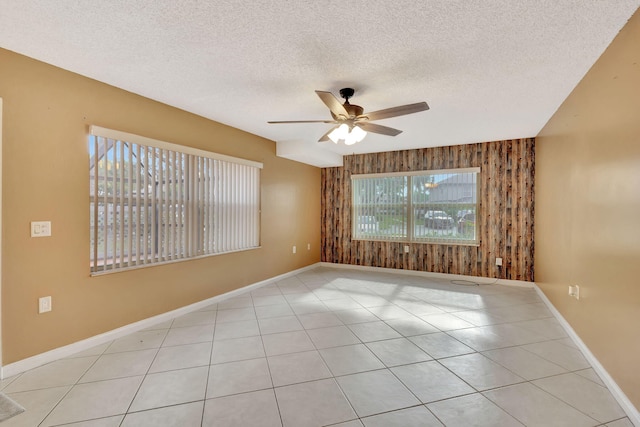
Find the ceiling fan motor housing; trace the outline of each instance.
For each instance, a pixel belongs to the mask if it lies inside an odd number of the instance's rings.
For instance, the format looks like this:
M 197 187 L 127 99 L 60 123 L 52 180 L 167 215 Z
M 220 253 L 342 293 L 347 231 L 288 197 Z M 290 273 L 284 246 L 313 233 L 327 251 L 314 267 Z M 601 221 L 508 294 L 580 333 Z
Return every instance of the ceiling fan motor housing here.
M 348 119 L 349 118 L 353 118 L 362 115 L 364 111 L 363 107 L 356 105 L 349 104 L 347 100 L 343 105 L 343 106 L 349 115 Z M 332 117 L 336 120 L 339 120 L 339 117 L 337 116 L 332 112 L 331 113 Z

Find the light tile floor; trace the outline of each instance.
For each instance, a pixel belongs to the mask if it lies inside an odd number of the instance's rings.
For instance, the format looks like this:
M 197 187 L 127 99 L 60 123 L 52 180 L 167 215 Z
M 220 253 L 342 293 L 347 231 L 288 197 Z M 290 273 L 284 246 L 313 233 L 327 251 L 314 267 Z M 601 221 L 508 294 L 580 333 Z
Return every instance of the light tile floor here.
M 463 286 L 440 280 L 419 277 L 319 267 L 292 277 L 35 369 L 0 382 L 0 389 L 25 407 L 27 411 L 3 423 L 3 427 L 26 426 L 126 427 L 255 426 L 341 426 L 345 427 L 398 426 L 633 426 L 600 379 L 532 289 L 494 285 Z

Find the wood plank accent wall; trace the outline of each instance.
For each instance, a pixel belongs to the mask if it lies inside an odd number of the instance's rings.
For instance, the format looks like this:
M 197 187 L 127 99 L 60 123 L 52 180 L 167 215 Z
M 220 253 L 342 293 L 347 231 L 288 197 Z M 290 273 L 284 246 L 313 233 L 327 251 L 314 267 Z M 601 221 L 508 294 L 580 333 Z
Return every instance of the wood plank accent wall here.
M 473 144 L 346 156 L 343 167 L 323 168 L 321 174 L 322 188 L 321 259 L 326 262 L 474 276 L 529 281 L 533 281 L 534 244 L 533 239 L 535 138 L 519 139 Z M 479 246 L 352 240 L 351 195 L 351 174 L 382 173 L 463 168 L 481 167 L 478 207 Z M 495 257 L 503 257 L 502 269 L 495 266 Z M 403 246 L 410 244 L 409 254 L 403 253 Z

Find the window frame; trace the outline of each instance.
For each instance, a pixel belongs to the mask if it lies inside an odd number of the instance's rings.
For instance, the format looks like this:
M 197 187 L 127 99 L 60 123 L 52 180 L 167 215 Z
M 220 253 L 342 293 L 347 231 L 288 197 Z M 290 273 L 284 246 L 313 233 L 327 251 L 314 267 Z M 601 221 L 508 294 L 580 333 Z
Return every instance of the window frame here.
M 383 173 L 365 174 L 351 174 L 351 230 L 352 240 L 369 241 L 382 241 L 410 243 L 475 246 L 479 246 L 480 226 L 479 216 L 480 206 L 480 181 L 481 167 L 462 168 Z M 471 202 L 475 205 L 472 210 L 475 215 L 475 222 L 473 239 L 455 239 L 450 237 L 440 238 L 429 236 L 416 236 L 415 224 L 424 218 L 416 215 L 416 204 L 413 200 L 413 180 L 417 177 L 427 177 L 441 175 L 455 175 L 467 173 L 475 173 L 475 201 Z M 403 190 L 406 202 L 393 208 L 399 210 L 401 206 L 405 213 L 403 218 L 406 229 L 403 235 L 397 237 L 371 234 L 365 235 L 358 230 L 359 223 L 357 217 L 368 216 L 372 214 L 363 215 L 359 208 L 363 206 L 355 200 L 358 195 L 354 185 L 354 181 L 376 178 L 391 178 L 398 177 L 406 178 Z M 458 227 L 455 219 L 453 227 Z M 422 216 L 430 210 L 426 209 Z M 375 204 L 374 208 L 379 209 Z M 471 198 L 473 199 L 473 189 Z
M 94 144 L 89 150 L 90 259 L 90 275 L 93 276 L 260 248 L 261 176 L 262 163 L 175 144 L 125 132 L 92 125 L 89 129 L 88 144 Z M 118 228 L 125 237 L 129 252 L 123 243 L 118 247 Z M 149 227 L 154 230 L 163 230 L 165 234 L 152 237 Z M 107 244 L 101 243 L 99 235 L 104 241 L 109 239 L 114 243 L 109 252 Z M 98 190 L 98 183 L 104 178 L 103 196 Z M 123 214 L 118 224 L 117 213 L 109 215 L 108 209 Z M 150 192 L 149 185 L 157 188 L 160 181 L 159 191 Z M 113 179 L 112 189 L 107 191 L 109 179 Z M 102 205 L 103 224 L 98 222 Z M 110 167 L 108 157 L 113 156 Z M 222 229 L 220 225 L 231 228 Z

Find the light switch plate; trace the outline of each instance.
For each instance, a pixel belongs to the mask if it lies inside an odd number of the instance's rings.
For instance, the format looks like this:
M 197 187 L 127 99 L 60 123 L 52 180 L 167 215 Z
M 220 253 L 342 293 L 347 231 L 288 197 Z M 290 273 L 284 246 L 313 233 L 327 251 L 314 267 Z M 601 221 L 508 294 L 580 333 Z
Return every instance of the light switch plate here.
M 52 309 L 52 301 L 51 296 L 46 296 L 48 297 L 43 297 L 39 298 L 39 314 L 47 312 L 50 312 Z
M 51 236 L 51 221 L 31 221 L 31 237 L 47 237 Z

